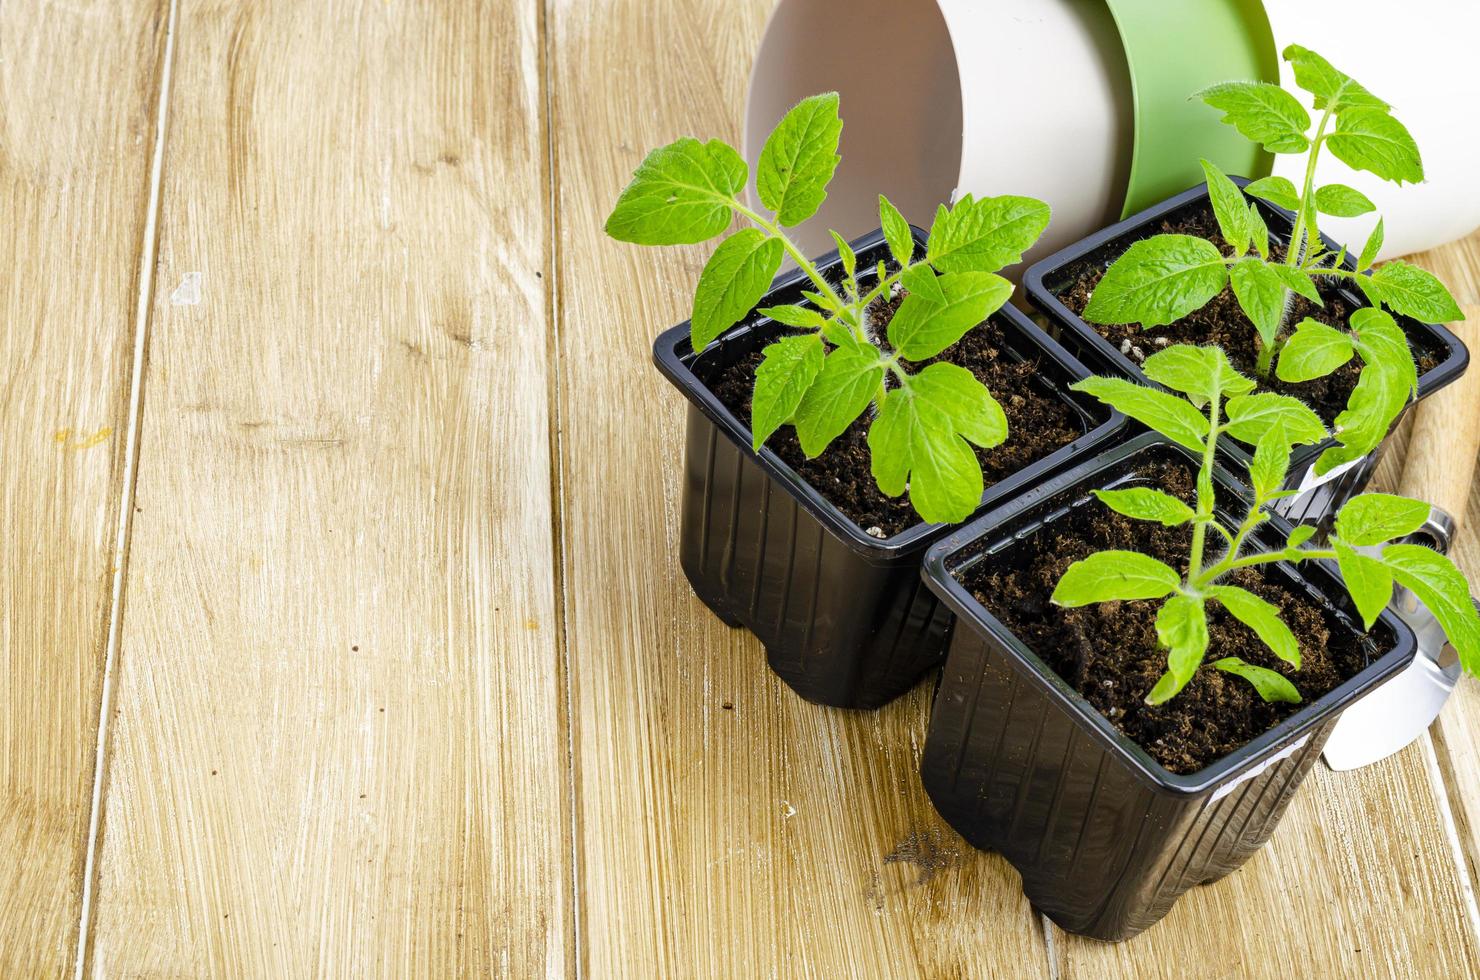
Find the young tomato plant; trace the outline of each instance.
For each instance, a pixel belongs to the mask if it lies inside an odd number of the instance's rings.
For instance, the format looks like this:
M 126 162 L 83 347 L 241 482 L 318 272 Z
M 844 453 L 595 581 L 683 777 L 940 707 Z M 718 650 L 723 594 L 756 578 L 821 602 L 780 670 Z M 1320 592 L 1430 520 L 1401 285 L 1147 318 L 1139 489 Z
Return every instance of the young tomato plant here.
M 686 138 L 653 151 L 640 165 L 606 222 L 606 232 L 615 239 L 644 245 L 695 244 L 726 233 L 737 214 L 752 224 L 728 236 L 710 256 L 696 287 L 691 324 L 692 348 L 698 352 L 752 312 L 770 287 L 785 255 L 791 258 L 811 282 L 806 305 L 784 305 L 758 310 L 790 331 L 764 349 L 752 401 L 752 443 L 757 450 L 781 426 L 792 423 L 805 454 L 815 458 L 869 408 L 875 409 L 868 433 L 872 475 L 883 492 L 894 497 L 909 490 L 912 507 L 927 522 L 964 520 L 980 502 L 985 484 L 972 444 L 990 449 L 1007 438 L 1007 421 L 1001 406 L 970 370 L 941 361 L 916 369 L 911 364 L 935 358 L 1004 304 L 1014 287 L 996 271 L 1019 260 L 1048 224 L 1049 206 L 1027 197 L 965 198 L 937 212 L 923 257 L 917 258 L 910 226 L 893 204 L 879 196 L 880 220 L 895 267 L 879 263 L 867 288 L 861 282 L 855 254 L 838 232 L 832 232 L 843 264 L 841 282 L 830 282 L 784 232 L 816 214 L 840 158 L 837 151 L 842 124 L 836 92 L 805 98 L 770 133 L 757 163 L 756 192 L 768 214 L 748 207 L 740 198 L 750 176 L 744 159 L 723 141 Z M 898 284 L 908 293 L 881 337 L 875 336 L 866 310 Z
M 1185 399 L 1119 379 L 1093 377 L 1074 385 L 1201 456 L 1194 509 L 1175 496 L 1150 487 L 1094 491 L 1103 504 L 1128 517 L 1174 526 L 1192 523 L 1192 538 L 1185 576 L 1160 560 L 1133 551 L 1105 550 L 1070 565 L 1050 597 L 1057 605 L 1073 607 L 1113 600 L 1163 600 L 1156 619 L 1157 636 L 1167 651 L 1168 669 L 1146 697 L 1147 704 L 1162 704 L 1182 690 L 1202 664 L 1209 644 L 1207 606 L 1216 602 L 1251 629 L 1277 657 L 1299 670 L 1300 645 L 1273 604 L 1223 579 L 1234 570 L 1269 563 L 1328 559 L 1338 562 L 1346 588 L 1368 629 L 1390 600 L 1394 583 L 1407 587 L 1435 613 L 1468 672 L 1480 674 L 1480 622 L 1462 574 L 1446 557 L 1417 544 L 1389 543 L 1419 530 L 1431 511 L 1427 503 L 1375 492 L 1354 497 L 1338 512 L 1327 548 L 1310 546 L 1314 527 L 1297 526 L 1279 551 L 1252 549 L 1249 535 L 1269 519 L 1268 505 L 1292 491 L 1281 491 L 1293 445 L 1319 442 L 1327 434 L 1319 418 L 1297 398 L 1254 390 L 1256 383 L 1234 370 L 1220 348 L 1174 345 L 1147 358 L 1144 369 L 1151 379 L 1184 395 Z M 1212 476 L 1217 439 L 1225 435 L 1256 447 L 1249 473 L 1254 498 L 1237 527 L 1226 525 L 1216 512 Z M 1222 656 L 1211 667 L 1247 679 L 1265 701 L 1300 701 L 1300 693 L 1284 675 L 1233 656 Z M 1215 533 L 1216 554 L 1208 555 L 1209 529 Z
M 1383 222 L 1379 218 L 1353 270 L 1346 268 L 1347 251 L 1327 252 L 1319 233 L 1317 216 L 1356 217 L 1375 210 L 1363 193 L 1342 183 L 1315 186 L 1316 166 L 1323 149 L 1353 168 L 1399 184 L 1423 180 L 1422 162 L 1415 141 L 1387 104 L 1311 50 L 1292 44 L 1284 52 L 1299 86 L 1312 95 L 1319 116 L 1312 131 L 1311 115 L 1295 96 L 1274 84 L 1230 81 L 1197 93 L 1207 104 L 1225 113 L 1223 121 L 1274 154 L 1306 154 L 1303 185 L 1298 188 L 1285 177 L 1271 176 L 1250 183 L 1243 191 L 1210 161 L 1202 160 L 1212 206 L 1227 252 L 1201 237 L 1165 233 L 1136 243 L 1107 270 L 1084 312 L 1086 319 L 1103 324 L 1139 323 L 1148 328 L 1171 323 L 1206 305 L 1228 286 L 1257 332 L 1257 374 L 1297 383 L 1325 376 L 1357 356 L 1363 365 L 1359 382 L 1335 425 L 1339 444 L 1323 453 L 1315 466 L 1318 475 L 1373 451 L 1414 392 L 1417 372 L 1405 336 L 1382 307 L 1425 321 L 1453 321 L 1464 317 L 1450 294 L 1433 275 L 1398 259 L 1368 273 L 1383 242 Z M 1322 306 L 1318 280 L 1348 280 L 1364 293 L 1373 306 L 1354 314 L 1345 333 L 1306 317 L 1291 330 L 1288 321 L 1294 294 Z M 1294 212 L 1295 222 L 1287 249 L 1280 260 L 1272 256 L 1267 225 L 1245 193 Z

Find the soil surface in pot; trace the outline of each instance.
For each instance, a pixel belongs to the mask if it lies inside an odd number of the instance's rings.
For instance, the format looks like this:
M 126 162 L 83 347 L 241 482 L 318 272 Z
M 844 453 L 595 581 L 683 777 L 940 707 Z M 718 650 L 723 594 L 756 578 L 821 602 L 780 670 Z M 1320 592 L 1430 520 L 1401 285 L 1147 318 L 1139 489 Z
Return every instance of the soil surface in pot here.
M 1185 573 L 1191 535 L 1190 526 L 1170 528 L 1124 517 L 1095 502 L 1078 508 L 1037 533 L 1028 547 L 1014 548 L 999 561 L 985 560 L 963 569 L 961 580 L 974 597 L 1110 721 L 1172 773 L 1190 774 L 1234 751 L 1298 710 L 1302 705 L 1263 702 L 1248 682 L 1209 666 L 1222 656 L 1236 656 L 1287 675 L 1308 704 L 1366 668 L 1371 644 L 1324 606 L 1255 568 L 1240 569 L 1225 579 L 1275 604 L 1300 643 L 1302 666 L 1297 671 L 1277 658 L 1253 632 L 1215 603 L 1209 603 L 1210 644 L 1204 664 L 1182 692 L 1161 706 L 1148 706 L 1143 699 L 1166 670 L 1166 652 L 1159 647 L 1154 623 L 1159 603 L 1119 601 L 1071 609 L 1051 605 L 1049 597 L 1068 565 L 1097 551 L 1116 548 L 1142 551 Z M 1195 472 L 1183 462 L 1155 462 L 1139 469 L 1149 485 L 1160 487 L 1191 504 L 1195 497 Z
M 938 359 L 970 369 L 1002 405 L 1009 424 L 1009 437 L 995 449 L 975 449 L 988 487 L 1047 456 L 1084 434 L 1084 426 L 1074 409 L 1055 396 L 1036 375 L 1040 364 L 1035 360 L 1016 361 L 1004 349 L 1004 330 L 994 318 L 967 332 L 962 339 L 929 362 L 910 365 L 914 371 Z M 817 458 L 807 459 L 791 426 L 784 426 L 769 439 L 766 445 L 825 498 L 867 532 L 882 539 L 921 522 L 908 503 L 908 494 L 890 498 L 879 489 L 871 473 L 867 433 L 873 414 L 866 412 Z M 722 371 L 710 387 L 723 404 L 741 420 L 750 420 L 755 372 L 763 357 L 758 350 Z M 901 299 L 878 301 L 869 310 L 872 335 L 881 338 Z
M 1201 309 L 1172 324 L 1145 330 L 1136 324 L 1120 325 L 1089 324 L 1133 361 L 1138 363 L 1170 343 L 1214 344 L 1223 348 L 1234 366 L 1248 377 L 1257 378 L 1256 330 L 1239 307 L 1230 287 Z M 1355 358 L 1331 374 L 1308 382 L 1289 383 L 1272 376 L 1261 384 L 1261 388 L 1296 397 L 1309 404 L 1329 425 L 1343 409 L 1359 377 L 1360 363 Z M 1091 295 L 1111 263 L 1128 249 L 1132 241 L 1124 239 L 1110 243 L 1071 265 L 1060 274 L 1068 283 L 1055 290 L 1055 295 L 1072 312 L 1082 317 Z M 1344 331 L 1356 305 L 1349 302 L 1335 285 L 1320 282 L 1318 289 L 1325 305 L 1321 307 L 1302 297 L 1294 296 L 1289 323 L 1292 327 L 1306 317 Z M 1174 213 L 1142 231 L 1137 238 L 1166 233 L 1202 237 L 1227 250 L 1210 207 L 1204 203 Z M 1417 356 L 1420 375 L 1436 366 L 1439 360 L 1432 352 L 1418 351 Z M 1271 258 L 1282 260 L 1286 254 L 1283 244 L 1271 243 Z

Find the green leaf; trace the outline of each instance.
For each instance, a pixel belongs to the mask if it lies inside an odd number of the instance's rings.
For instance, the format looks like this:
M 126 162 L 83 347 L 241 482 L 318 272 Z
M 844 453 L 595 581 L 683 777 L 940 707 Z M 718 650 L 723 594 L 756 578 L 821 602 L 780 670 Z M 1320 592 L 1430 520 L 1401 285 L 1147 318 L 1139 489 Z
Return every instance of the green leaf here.
M 1194 452 L 1202 452 L 1209 429 L 1208 419 L 1183 399 L 1118 378 L 1092 377 L 1071 384 L 1071 390 L 1083 392 L 1133 418 Z
M 1371 276 L 1372 283 L 1377 287 L 1382 300 L 1387 306 L 1401 314 L 1428 322 L 1446 322 L 1465 319 L 1463 314 L 1450 293 L 1434 275 L 1402 260 L 1393 260 L 1378 268 Z
M 1248 224 L 1253 236 L 1252 244 L 1261 259 L 1268 260 L 1270 251 L 1270 243 L 1268 227 L 1256 204 L 1250 203 L 1247 210 L 1248 218 Z
M 1158 351 L 1147 358 L 1143 364 L 1143 370 L 1148 378 L 1169 388 L 1185 393 L 1197 407 L 1201 408 L 1214 398 L 1232 394 L 1244 394 L 1254 390 L 1255 382 L 1241 375 L 1233 368 L 1220 348 L 1177 344 Z
M 1297 212 L 1300 207 L 1300 199 L 1298 190 L 1288 178 L 1277 176 L 1269 176 L 1251 182 L 1244 189 L 1245 194 L 1262 199 L 1292 212 Z
M 1315 193 L 1315 205 L 1319 212 L 1332 216 L 1345 218 L 1356 217 L 1375 210 L 1375 206 L 1365 194 L 1349 186 L 1337 182 L 1318 188 Z
M 948 210 L 940 209 L 929 234 L 928 261 L 942 272 L 993 272 L 1022 260 L 1022 253 L 1036 242 L 1050 220 L 1050 207 L 1045 203 L 1034 198 L 1007 195 L 977 199 L 968 194 Z
M 1122 490 L 1093 490 L 1093 494 L 1110 509 L 1131 518 L 1158 522 L 1166 526 L 1176 526 L 1192 520 L 1195 515 L 1193 509 L 1175 497 L 1151 488 L 1138 487 Z
M 776 221 L 783 226 L 793 226 L 814 215 L 826 197 L 826 191 L 840 159 L 837 151 L 842 124 L 839 114 L 839 96 L 835 91 L 805 98 L 786 114 L 767 139 L 757 163 L 756 187 L 761 203 L 776 213 Z
M 1350 499 L 1336 515 L 1335 528 L 1337 534 L 1347 543 L 1354 546 L 1373 546 L 1401 538 L 1420 529 L 1427 520 L 1432 508 L 1428 503 L 1396 495 L 1381 493 L 1364 493 Z
M 867 352 L 875 349 L 866 341 L 860 340 L 853 332 L 847 324 L 835 319 L 829 319 L 824 324 L 821 330 L 822 336 L 836 347 L 846 348 L 856 352 Z
M 900 283 L 909 294 L 917 294 L 928 303 L 944 305 L 947 301 L 936 273 L 928 264 L 922 263 L 905 269 L 900 276 Z
M 1281 264 L 1272 263 L 1267 266 L 1278 276 L 1285 288 L 1309 300 L 1318 306 L 1324 306 L 1323 300 L 1309 274 L 1298 269 Z
M 1275 671 L 1248 663 L 1237 657 L 1225 657 L 1213 662 L 1212 666 L 1221 671 L 1241 677 L 1249 682 L 1265 702 L 1277 702 L 1300 703 L 1302 699 L 1298 691 L 1287 678 Z
M 1287 549 L 1295 549 L 1307 542 L 1314 536 L 1317 530 L 1317 525 L 1298 525 L 1292 529 L 1286 543 Z
M 1234 438 L 1249 445 L 1257 445 L 1272 427 L 1281 426 L 1290 445 L 1317 443 L 1326 438 L 1327 432 L 1319 417 L 1304 403 L 1293 397 L 1267 392 L 1260 392 L 1255 394 L 1236 396 L 1229 400 L 1226 409 L 1228 420 L 1224 430 Z
M 802 328 L 821 328 L 827 322 L 823 315 L 815 309 L 796 305 L 783 305 L 757 309 L 759 314 L 784 325 Z
M 1410 590 L 1433 613 L 1456 651 L 1465 670 L 1472 674 L 1480 673 L 1480 618 L 1471 600 L 1465 577 L 1448 558 L 1420 545 L 1390 545 L 1383 550 L 1382 561 L 1397 582 Z
M 1300 323 L 1281 351 L 1276 367 L 1277 378 L 1287 382 L 1298 383 L 1326 376 L 1351 359 L 1355 350 L 1353 342 L 1349 335 L 1310 318 L 1305 318 Z
M 1356 349 L 1365 364 L 1344 411 L 1335 419 L 1335 434 L 1340 444 L 1324 452 L 1315 464 L 1315 474 L 1323 475 L 1335 467 L 1362 457 L 1377 447 L 1416 389 L 1417 370 L 1403 333 L 1389 314 L 1377 308 L 1362 308 L 1352 314 L 1350 324 L 1356 338 Z
M 902 214 L 882 193 L 879 197 L 879 209 L 881 225 L 892 256 L 901 268 L 908 266 L 912 260 L 914 249 L 914 243 L 910 226 Z
M 1310 49 L 1292 44 L 1285 48 L 1282 57 L 1291 63 L 1297 85 L 1315 96 L 1315 108 L 1322 111 L 1329 106 L 1337 113 L 1352 107 L 1367 107 L 1386 110 L 1388 105 L 1345 74 L 1336 69 L 1324 58 Z
M 1221 253 L 1213 243 L 1203 238 L 1185 235 L 1160 235 L 1134 243 L 1109 269 L 1096 287 L 1084 312 L 1085 318 L 1095 323 L 1108 324 L 1140 323 L 1147 328 L 1171 323 L 1202 307 L 1219 293 L 1228 282 L 1228 273 Z
M 1058 582 L 1050 599 L 1055 605 L 1074 607 L 1114 600 L 1158 599 L 1175 592 L 1181 584 L 1180 576 L 1172 568 L 1157 560 L 1136 552 L 1109 550 L 1095 553 L 1070 565 Z
M 1290 455 L 1290 443 L 1281 425 L 1271 426 L 1258 442 L 1249 469 L 1251 483 L 1260 501 L 1268 500 L 1281 488 L 1287 475 Z
M 1213 163 L 1205 158 L 1201 162 L 1213 210 L 1223 238 L 1238 255 L 1246 252 L 1250 246 L 1254 233 L 1250 226 L 1248 204 L 1236 184 Z
M 856 254 L 850 244 L 836 230 L 830 230 L 830 234 L 834 241 L 844 268 L 845 274 L 848 280 L 852 281 L 856 279 L 857 263 Z
M 872 471 L 882 492 L 895 497 L 908 486 L 912 505 L 924 520 L 934 523 L 953 523 L 966 519 L 981 502 L 984 484 L 980 466 L 967 441 L 988 449 L 1005 440 L 1008 430 L 1005 414 L 988 390 L 970 371 L 956 365 L 939 363 L 930 365 L 887 394 L 877 419 L 872 423 L 868 436 Z
M 1235 586 L 1221 585 L 1207 589 L 1208 595 L 1218 600 L 1230 614 L 1253 630 L 1272 652 L 1282 660 L 1299 669 L 1301 662 L 1300 648 L 1296 637 L 1280 617 L 1280 608 L 1247 590 Z
M 813 333 L 782 338 L 763 349 L 763 360 L 756 370 L 752 406 L 752 425 L 753 449 L 758 450 L 776 429 L 792 419 L 805 393 L 820 373 L 824 362 L 824 349 L 820 334 Z
M 842 312 L 842 308 L 834 297 L 826 293 L 822 293 L 811 290 L 803 290 L 801 295 L 817 307 L 830 313 L 837 314 Z
M 731 205 L 748 180 L 748 167 L 737 152 L 719 139 L 704 143 L 692 138 L 685 138 L 652 151 L 637 169 L 605 223 L 605 232 L 616 240 L 646 245 L 694 244 L 714 237 L 728 229 L 732 219 Z
M 1285 283 L 1281 276 L 1262 260 L 1252 256 L 1246 256 L 1231 268 L 1230 275 L 1233 290 L 1240 307 L 1256 328 L 1266 344 L 1273 344 L 1278 335 L 1284 313 Z
M 816 457 L 861 414 L 878 394 L 885 371 L 876 348 L 869 346 L 860 348 L 838 347 L 826 356 L 822 369 L 804 395 L 794 415 L 794 423 L 801 446 L 809 458 Z
M 1358 272 L 1364 272 L 1371 267 L 1382 247 L 1384 240 L 1384 227 L 1383 220 L 1379 218 L 1360 255 L 1358 263 Z
M 1214 85 L 1197 93 L 1207 104 L 1225 113 L 1221 121 L 1236 127 L 1245 138 L 1261 144 L 1272 153 L 1298 153 L 1306 150 L 1310 143 L 1304 134 L 1311 122 L 1309 115 L 1296 98 L 1276 85 L 1260 82 L 1238 81 Z
M 1416 183 L 1425 179 L 1419 150 L 1408 130 L 1396 119 L 1379 108 L 1351 108 L 1339 116 L 1335 132 L 1327 138 L 1327 145 L 1335 157 L 1355 169 L 1368 171 L 1383 179 L 1400 183 L 1406 181 Z
M 920 293 L 912 292 L 904 300 L 887 327 L 889 342 L 903 358 L 913 361 L 929 359 L 956 342 L 966 331 L 979 324 L 1004 304 L 1013 292 L 1012 284 L 998 275 L 984 272 L 961 272 L 942 275 L 937 281 L 944 298 L 944 303 L 932 302 Z
M 756 229 L 748 228 L 739 231 L 721 243 L 705 265 L 696 289 L 691 320 L 691 345 L 698 352 L 748 314 L 766 294 L 780 266 L 783 256 L 782 242 Z
M 1202 599 L 1179 594 L 1168 600 L 1159 611 L 1155 625 L 1159 641 L 1168 651 L 1168 673 L 1157 683 L 1145 701 L 1153 705 L 1163 703 L 1187 685 L 1202 662 L 1209 640 L 1205 606 Z
M 1339 538 L 1332 542 L 1345 586 L 1363 620 L 1364 628 L 1370 629 L 1392 598 L 1393 577 L 1382 562 L 1357 552 Z

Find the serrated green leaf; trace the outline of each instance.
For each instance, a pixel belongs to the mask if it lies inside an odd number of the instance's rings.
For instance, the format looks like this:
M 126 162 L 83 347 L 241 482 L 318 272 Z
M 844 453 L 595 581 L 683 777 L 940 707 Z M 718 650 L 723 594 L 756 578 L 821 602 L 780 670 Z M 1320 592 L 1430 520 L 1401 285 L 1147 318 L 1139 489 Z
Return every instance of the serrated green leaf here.
M 932 304 L 945 304 L 947 301 L 936 273 L 928 264 L 922 263 L 907 268 L 902 273 L 899 281 L 908 293 L 918 295 L 924 300 Z
M 1353 546 L 1373 546 L 1401 538 L 1420 529 L 1427 520 L 1432 508 L 1428 503 L 1396 495 L 1383 493 L 1364 493 L 1350 499 L 1336 515 L 1335 531 L 1346 543 Z
M 1246 256 L 1229 270 L 1232 289 L 1240 307 L 1256 328 L 1265 344 L 1273 344 L 1278 335 L 1284 311 L 1285 285 L 1281 276 L 1269 265 L 1255 256 Z
M 1287 178 L 1279 176 L 1268 176 L 1249 183 L 1244 189 L 1245 194 L 1262 199 L 1292 212 L 1298 211 L 1300 207 L 1299 193 L 1294 184 Z
M 1304 134 L 1311 121 L 1307 112 L 1297 99 L 1276 85 L 1260 82 L 1237 81 L 1214 85 L 1196 94 L 1207 104 L 1225 113 L 1221 121 L 1236 127 L 1245 138 L 1261 144 L 1272 153 L 1298 153 L 1309 148 L 1309 141 Z
M 909 293 L 887 327 L 887 335 L 891 345 L 907 360 L 918 361 L 933 357 L 960 339 L 966 331 L 982 322 L 1005 303 L 1014 291 L 1011 283 L 996 274 L 983 272 L 957 272 L 940 276 L 937 282 L 945 299 L 943 303 L 932 302 L 920 293 Z
M 843 266 L 845 275 L 850 282 L 856 279 L 857 259 L 856 254 L 849 242 L 845 239 L 835 230 L 830 230 L 830 234 L 833 239 Z
M 1360 255 L 1358 263 L 1358 272 L 1364 272 L 1370 268 L 1376 260 L 1377 256 L 1381 249 L 1384 241 L 1384 227 L 1383 220 L 1379 218 Z
M 1319 417 L 1304 403 L 1293 397 L 1267 392 L 1253 394 L 1237 396 L 1229 400 L 1226 407 L 1227 421 L 1223 429 L 1235 439 L 1250 445 L 1257 445 L 1271 428 L 1280 426 L 1291 446 L 1321 442 L 1328 434 Z
M 1067 608 L 1114 600 L 1158 599 L 1175 592 L 1181 584 L 1180 576 L 1172 568 L 1157 560 L 1136 552 L 1110 550 L 1095 553 L 1070 565 L 1058 582 L 1051 597 L 1053 603 Z
M 1270 427 L 1258 442 L 1249 469 L 1251 483 L 1259 501 L 1265 501 L 1283 485 L 1288 469 L 1290 454 L 1290 443 L 1281 425 L 1275 425 Z
M 1093 490 L 1093 494 L 1110 509 L 1134 519 L 1159 522 L 1165 526 L 1176 526 L 1192 520 L 1195 515 L 1193 509 L 1175 497 L 1153 488 L 1137 487 L 1121 490 Z
M 1434 275 L 1402 260 L 1393 260 L 1376 269 L 1371 278 L 1378 289 L 1384 303 L 1396 312 L 1427 322 L 1446 322 L 1464 319 L 1463 314 L 1450 293 Z
M 1272 652 L 1282 660 L 1299 669 L 1301 662 L 1299 643 L 1293 633 L 1280 617 L 1280 608 L 1249 591 L 1235 586 L 1219 585 L 1206 590 L 1209 596 L 1217 599 L 1230 614 L 1253 630 Z
M 1315 108 L 1322 111 L 1329 106 L 1337 113 L 1352 107 L 1367 107 L 1386 110 L 1389 106 L 1344 73 L 1336 69 L 1324 58 L 1310 49 L 1292 44 L 1285 48 L 1281 56 L 1291 63 L 1297 85 L 1315 96 Z
M 1225 657 L 1213 662 L 1213 666 L 1220 671 L 1238 676 L 1249 682 L 1265 702 L 1276 702 L 1300 703 L 1302 699 L 1297 689 L 1287 678 L 1275 671 L 1248 663 L 1237 657 Z
M 824 324 L 821 330 L 822 336 L 836 347 L 844 348 L 857 352 L 866 353 L 874 349 L 871 344 L 858 338 L 847 324 L 835 319 L 829 319 Z
M 1382 563 L 1399 583 L 1412 592 L 1433 613 L 1456 651 L 1465 670 L 1472 674 L 1480 673 L 1480 618 L 1470 598 L 1468 585 L 1464 576 L 1448 558 L 1420 545 L 1390 545 L 1383 550 Z
M 1254 232 L 1250 226 L 1248 206 L 1243 194 L 1230 178 L 1211 161 L 1202 158 L 1201 163 L 1212 207 L 1223 238 L 1237 255 L 1247 251 L 1252 241 Z
M 1146 358 L 1142 366 L 1148 378 L 1171 389 L 1182 392 L 1200 409 L 1215 397 L 1248 393 L 1254 389 L 1255 382 L 1238 373 L 1228 361 L 1221 348 L 1176 344 L 1163 349 Z
M 1204 306 L 1220 292 L 1228 282 L 1228 272 L 1221 253 L 1213 243 L 1199 237 L 1184 235 L 1160 235 L 1134 243 L 1109 269 L 1096 287 L 1084 312 L 1085 318 L 1095 323 L 1108 324 L 1138 323 L 1147 328 L 1171 323 Z
M 1389 314 L 1377 308 L 1363 308 L 1354 312 L 1350 319 L 1358 355 L 1364 360 L 1364 366 L 1344 410 L 1335 420 L 1335 435 L 1341 444 L 1325 451 L 1317 460 L 1314 470 L 1317 475 L 1323 475 L 1335 467 L 1362 457 L 1377 447 L 1408 402 L 1416 387 L 1417 370 L 1403 333 Z
M 1268 266 L 1280 280 L 1283 286 L 1292 292 L 1305 298 L 1318 306 L 1324 306 L 1324 302 L 1309 274 L 1298 269 L 1281 264 L 1270 263 Z
M 1007 195 L 977 199 L 968 194 L 948 210 L 940 210 L 930 231 L 927 251 L 928 261 L 942 272 L 993 272 L 1020 261 L 1023 253 L 1037 241 L 1050 220 L 1050 209 L 1046 203 L 1033 198 Z
M 1252 234 L 1252 245 L 1261 259 L 1268 260 L 1270 252 L 1270 241 L 1268 227 L 1257 206 L 1251 202 L 1247 209 L 1249 227 Z
M 787 304 L 779 306 L 760 308 L 757 313 L 784 325 L 802 328 L 821 328 L 826 321 L 822 314 L 813 308 Z
M 897 208 L 882 193 L 879 197 L 879 209 L 881 225 L 891 254 L 900 267 L 908 266 L 912 260 L 914 249 L 913 237 L 908 222 Z
M 1184 399 L 1116 378 L 1092 377 L 1074 383 L 1070 389 L 1086 393 L 1193 451 L 1202 452 L 1209 429 L 1209 420 Z
M 1373 211 L 1376 207 L 1367 196 L 1354 188 L 1343 184 L 1335 183 L 1319 187 L 1315 193 L 1315 204 L 1318 211 L 1328 215 L 1345 218 L 1356 217 Z
M 858 348 L 838 347 L 825 357 L 822 369 L 804 395 L 794 415 L 795 428 L 803 450 L 810 459 L 816 457 L 862 413 L 878 394 L 885 371 L 876 348 L 868 346 Z
M 1298 383 L 1326 376 L 1352 358 L 1355 349 L 1351 336 L 1310 318 L 1305 318 L 1300 323 L 1281 351 L 1276 367 L 1276 376 L 1285 382 Z
M 1382 562 L 1357 552 L 1339 538 L 1331 542 L 1334 549 L 1345 586 L 1364 622 L 1364 628 L 1370 629 L 1392 598 L 1393 577 Z
M 1161 704 L 1184 688 L 1195 674 L 1205 655 L 1209 640 L 1205 606 L 1202 599 L 1184 595 L 1174 595 L 1159 610 L 1155 625 L 1160 644 L 1168 650 L 1168 673 L 1157 684 L 1146 698 L 1148 704 Z
M 888 393 L 868 435 L 872 472 L 882 492 L 895 497 L 908 486 L 912 505 L 924 520 L 934 523 L 951 523 L 963 520 L 980 504 L 984 483 L 979 464 L 967 441 L 988 449 L 1001 443 L 1008 433 L 1005 414 L 983 384 L 967 369 L 944 362 L 930 365 Z
M 1318 527 L 1314 525 L 1298 525 L 1292 529 L 1285 546 L 1290 549 L 1295 549 L 1307 542 L 1314 536 Z
M 756 370 L 752 406 L 752 427 L 753 449 L 758 450 L 776 429 L 792 419 L 805 393 L 815 380 L 824 363 L 824 349 L 820 334 L 812 333 L 807 335 L 785 337 L 767 346 L 763 351 L 763 360 Z
M 691 344 L 695 351 L 700 351 L 722 333 L 750 313 L 769 289 L 783 258 L 782 242 L 756 229 L 742 229 L 721 243 L 705 265 L 696 289 L 691 318 Z
M 1355 169 L 1368 171 L 1383 179 L 1400 183 L 1405 181 L 1417 183 L 1424 179 L 1423 167 L 1417 146 L 1407 128 L 1384 110 L 1358 107 L 1347 110 L 1338 117 L 1336 131 L 1327 138 L 1327 145 L 1335 157 Z
M 812 96 L 802 100 L 786 114 L 767 139 L 757 163 L 756 189 L 762 203 L 776 213 L 776 221 L 783 226 L 793 226 L 814 215 L 826 197 L 826 191 L 840 159 L 837 151 L 842 124 L 838 111 L 839 97 L 835 91 Z
M 819 308 L 829 313 L 836 314 L 841 312 L 841 307 L 835 298 L 830 295 L 811 290 L 803 290 L 802 296 Z
M 638 168 L 605 222 L 605 232 L 614 239 L 644 245 L 696 244 L 725 232 L 732 220 L 732 204 L 748 179 L 748 167 L 737 152 L 719 139 L 703 143 L 690 137 L 653 150 Z

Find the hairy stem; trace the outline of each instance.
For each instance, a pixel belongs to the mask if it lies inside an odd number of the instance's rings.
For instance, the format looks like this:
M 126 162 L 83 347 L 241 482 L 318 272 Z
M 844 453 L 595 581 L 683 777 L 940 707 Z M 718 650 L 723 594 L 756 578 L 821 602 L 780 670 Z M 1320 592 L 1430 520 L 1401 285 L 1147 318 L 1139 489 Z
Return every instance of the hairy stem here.
M 1306 228 L 1307 212 L 1313 213 L 1313 197 L 1316 168 L 1321 148 L 1332 113 L 1329 105 L 1320 119 L 1307 159 L 1299 207 L 1284 264 L 1293 269 L 1300 269 L 1304 264 L 1306 253 Z M 1293 293 L 1288 287 L 1283 290 L 1281 315 L 1273 342 L 1260 348 L 1256 371 L 1262 379 L 1268 380 L 1274 362 L 1283 346 L 1283 339 L 1294 297 Z
M 1211 474 L 1214 465 L 1216 443 L 1220 430 L 1220 397 L 1216 392 L 1209 404 L 1210 430 L 1206 438 L 1201 469 L 1201 474 Z M 1187 582 L 1189 586 L 1197 580 L 1201 573 L 1207 526 L 1205 522 L 1198 522 L 1194 527 Z M 1204 488 L 1209 481 L 1198 479 L 1197 510 L 1199 514 L 1211 514 L 1213 509 L 1213 501 Z

